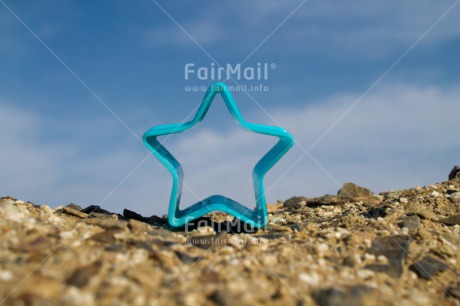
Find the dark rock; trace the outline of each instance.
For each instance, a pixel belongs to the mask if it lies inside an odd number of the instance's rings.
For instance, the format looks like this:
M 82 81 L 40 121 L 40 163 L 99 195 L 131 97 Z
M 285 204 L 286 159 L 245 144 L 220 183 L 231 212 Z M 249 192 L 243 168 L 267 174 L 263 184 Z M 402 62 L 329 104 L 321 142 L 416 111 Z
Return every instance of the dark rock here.
M 388 210 L 390 210 L 391 209 L 387 206 L 382 206 L 378 207 L 373 207 L 369 209 L 365 212 L 362 215 L 367 218 L 378 219 L 376 218 L 382 217 L 382 218 L 387 216 L 388 214 Z
M 126 250 L 126 246 L 124 244 L 120 243 L 112 243 L 114 244 L 110 244 L 105 247 L 105 250 L 113 252 L 121 252 Z
M 85 287 L 89 282 L 92 276 L 97 275 L 97 273 L 100 269 L 102 266 L 102 261 L 99 260 L 87 266 L 78 268 L 66 279 L 66 283 L 70 285 L 72 285 L 76 287 L 81 288 Z
M 411 215 L 403 218 L 402 219 L 398 224 L 401 228 L 415 229 L 419 228 L 421 223 L 420 218 L 416 215 Z
M 97 205 L 91 205 L 81 210 L 81 212 L 89 214 L 95 213 L 108 214 L 110 215 L 115 214 L 101 208 Z
M 312 207 L 314 207 L 326 205 L 340 205 L 344 204 L 344 201 L 338 197 L 333 195 L 327 195 L 329 194 L 320 197 L 309 199 L 307 203 L 307 206 Z
M 391 276 L 397 278 L 399 278 L 403 272 L 403 265 L 406 258 L 409 246 L 412 240 L 411 236 L 399 235 L 395 235 L 393 236 L 389 236 L 376 238 L 373 242 L 371 248 L 367 249 L 367 253 L 372 254 L 377 256 L 381 255 L 385 256 L 388 260 L 388 264 L 384 265 L 380 265 L 376 264 L 370 265 L 365 266 L 365 268 L 378 272 L 385 272 Z
M 318 306 L 362 306 L 367 305 L 365 306 L 379 305 L 381 302 L 379 298 L 379 294 L 377 290 L 363 285 L 358 285 L 345 288 L 343 291 L 335 288 L 330 288 L 319 290 L 313 293 L 313 298 Z
M 299 232 L 303 230 L 302 226 L 300 224 L 296 223 L 297 224 L 293 224 L 291 227 L 292 230 L 295 231 L 299 231 Z
M 450 179 L 448 180 L 452 180 L 456 178 L 460 178 L 460 167 L 456 165 L 451 171 L 448 178 Z
M 458 284 L 454 284 L 450 285 L 448 289 L 447 290 L 448 295 L 449 295 L 459 300 L 460 300 L 460 283 L 456 283 Z
M 149 235 L 158 237 L 166 239 L 174 238 L 174 236 L 172 232 L 168 230 L 164 229 L 155 229 L 147 232 Z
M 129 242 L 128 240 L 128 245 L 136 247 L 136 248 L 143 249 L 148 251 L 152 251 L 152 243 L 146 242 L 147 241 L 135 240 L 130 240 Z
M 283 202 L 283 207 L 290 208 L 297 208 L 301 206 L 300 202 L 305 202 L 305 204 L 308 200 L 306 197 L 302 196 L 295 196 Z
M 343 184 L 342 188 L 338 191 L 338 197 L 343 200 L 346 201 L 364 201 L 369 199 L 373 199 L 373 193 L 369 189 L 359 186 L 358 186 L 353 183 L 348 182 Z
M 432 279 L 433 277 L 436 273 L 445 271 L 448 267 L 446 264 L 430 256 L 425 256 L 424 258 L 418 261 L 413 263 L 410 267 L 411 270 L 415 272 L 421 277 L 428 280 Z
M 66 205 L 66 207 L 79 211 L 83 210 L 82 209 L 82 207 L 80 207 L 80 206 L 73 203 L 69 203 L 71 204 Z
M 176 256 L 184 263 L 187 264 L 193 263 L 200 260 L 202 259 L 199 257 L 193 257 L 183 252 L 177 251 L 175 251 Z
M 443 223 L 447 225 L 455 225 L 460 224 L 460 215 L 454 215 L 456 216 L 451 216 L 441 220 L 438 221 L 441 223 Z
M 127 209 L 123 209 L 123 216 L 128 219 L 132 219 L 144 222 L 151 225 L 161 225 L 159 226 L 166 224 L 167 222 L 166 220 L 157 216 L 153 215 L 150 217 L 145 217 L 135 212 L 131 211 Z
M 176 242 L 167 240 L 159 239 L 152 239 L 152 241 L 151 242 L 160 248 L 168 248 L 177 244 Z

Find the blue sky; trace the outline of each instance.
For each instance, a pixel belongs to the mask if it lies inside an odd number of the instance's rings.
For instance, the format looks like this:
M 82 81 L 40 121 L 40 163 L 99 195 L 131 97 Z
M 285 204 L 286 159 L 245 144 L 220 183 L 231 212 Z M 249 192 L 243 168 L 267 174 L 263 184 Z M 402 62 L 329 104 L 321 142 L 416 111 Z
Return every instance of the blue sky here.
M 190 62 L 197 68 L 242 63 L 242 67 L 255 67 L 259 63 L 274 64 L 266 80 L 239 80 L 242 85 L 262 85 L 269 90 L 258 92 L 234 92 L 234 97 L 246 121 L 283 126 L 295 136 L 297 144 L 267 175 L 265 184 L 269 203 L 296 195 L 314 196 L 335 192 L 347 180 L 371 188 L 374 192 L 425 185 L 445 180 L 452 166 L 459 163 L 458 116 L 460 112 L 460 17 L 459 1 L 269 1 L 229 2 L 151 1 L 16 1 L 0 0 L 0 140 L 0 194 L 53 206 L 74 202 L 82 206 L 99 204 L 118 213 L 125 207 L 147 215 L 166 213 L 171 185 L 171 176 L 138 140 L 153 125 L 180 122 L 189 119 L 204 93 L 186 91 L 184 87 L 196 85 L 209 86 L 214 80 L 200 80 L 194 75 L 185 80 L 184 67 Z M 246 133 L 234 124 L 219 97 L 202 125 L 190 132 L 169 138 L 164 143 L 182 162 L 185 172 L 184 207 L 212 194 L 222 194 L 253 207 L 251 172 L 254 164 L 275 141 L 269 138 Z M 231 79 L 227 85 L 236 86 Z

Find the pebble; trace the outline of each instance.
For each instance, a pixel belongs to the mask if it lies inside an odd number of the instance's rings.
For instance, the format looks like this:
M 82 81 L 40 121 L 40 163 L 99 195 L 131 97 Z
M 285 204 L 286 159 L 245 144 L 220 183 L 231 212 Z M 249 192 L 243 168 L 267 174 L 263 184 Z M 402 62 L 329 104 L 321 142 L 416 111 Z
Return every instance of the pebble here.
M 448 179 L 451 180 L 455 179 L 456 178 L 460 178 L 460 167 L 456 165 L 455 167 L 454 165 L 454 167 L 449 174 Z
M 312 286 L 316 286 L 320 283 L 320 279 L 319 275 L 315 272 L 311 272 L 313 273 L 300 273 L 299 276 L 299 280 L 308 284 Z
M 344 201 L 338 197 L 333 195 L 324 195 L 324 196 L 313 198 L 309 200 L 308 199 L 307 206 L 312 207 L 322 206 L 329 205 L 340 205 L 344 204 Z
M 420 260 L 413 263 L 410 267 L 410 269 L 417 273 L 420 277 L 429 280 L 433 278 L 433 276 L 439 272 L 441 272 L 445 271 L 448 267 L 448 265 L 430 256 L 425 256 L 424 258 Z
M 451 193 L 450 198 L 454 201 L 460 201 L 460 192 L 456 192 L 452 194 Z
M 373 200 L 373 192 L 368 189 L 357 185 L 353 183 L 348 182 L 343 184 L 342 188 L 338 191 L 338 194 L 337 194 L 339 198 L 345 201 L 364 201 Z
M 70 285 L 74 286 L 78 288 L 82 288 L 86 286 L 91 278 L 96 275 L 99 270 L 102 266 L 102 262 L 101 261 L 97 261 L 84 267 L 81 267 L 77 269 L 66 279 L 66 283 Z
M 105 230 L 105 231 L 98 233 L 89 238 L 94 241 L 96 241 L 102 243 L 111 243 L 115 242 L 114 234 L 115 234 L 121 231 L 119 230 Z
M 459 283 L 449 286 L 449 288 L 447 289 L 447 293 L 451 296 L 459 300 L 460 300 L 460 283 Z
M 138 220 L 130 219 L 128 222 L 128 226 L 132 233 L 136 235 L 141 235 L 147 232 L 148 228 L 147 224 Z
M 381 305 L 381 299 L 379 299 L 379 294 L 377 290 L 364 285 L 359 285 L 355 286 L 351 286 L 344 289 L 330 288 L 318 290 L 313 293 L 313 298 L 318 306 L 347 306 L 351 305 L 356 306 L 368 306 Z
M 0 281 L 8 282 L 12 280 L 14 276 L 12 272 L 8 270 L 4 270 L 0 271 Z
M 460 223 L 460 215 L 455 215 L 453 216 L 452 216 L 439 220 L 440 223 L 443 223 L 447 225 L 459 225 Z
M 384 255 L 388 260 L 388 264 L 384 265 L 379 264 L 375 264 L 367 265 L 365 268 L 378 272 L 385 272 L 391 276 L 397 278 L 399 278 L 403 272 L 403 264 L 407 256 L 408 249 L 412 239 L 410 236 L 400 235 L 395 235 L 393 236 L 388 236 L 375 239 L 372 244 L 371 248 L 366 252 L 377 256 Z
M 302 206 L 302 202 L 306 203 L 309 200 L 305 197 L 302 196 L 298 197 L 293 197 L 283 202 L 283 205 L 284 207 L 294 209 L 299 207 Z
M 402 218 L 402 220 L 397 224 L 402 228 L 406 228 L 412 230 L 419 228 L 421 223 L 420 218 L 416 215 L 412 215 Z
M 68 215 L 77 217 L 81 219 L 84 219 L 88 217 L 88 215 L 87 213 L 76 210 L 69 207 L 63 207 L 57 211 Z

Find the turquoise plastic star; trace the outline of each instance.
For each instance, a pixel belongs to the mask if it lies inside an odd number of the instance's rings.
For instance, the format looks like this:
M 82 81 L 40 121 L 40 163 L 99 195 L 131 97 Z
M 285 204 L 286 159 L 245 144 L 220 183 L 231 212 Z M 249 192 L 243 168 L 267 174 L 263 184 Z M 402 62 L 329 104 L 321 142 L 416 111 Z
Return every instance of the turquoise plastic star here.
M 144 143 L 147 147 L 171 173 L 173 179 L 173 183 L 168 212 L 168 222 L 173 227 L 180 227 L 213 211 L 221 211 L 232 215 L 248 224 L 258 228 L 265 227 L 268 218 L 263 183 L 265 173 L 293 146 L 294 138 L 283 128 L 250 123 L 246 122 L 242 117 L 228 87 L 224 83 L 218 82 L 211 85 L 208 89 L 197 112 L 192 120 L 186 123 L 170 124 L 153 127 L 144 134 L 143 139 Z M 255 198 L 256 208 L 252 210 L 233 200 L 221 195 L 213 195 L 183 210 L 179 209 L 184 174 L 182 166 L 174 157 L 158 140 L 157 136 L 184 132 L 203 120 L 215 97 L 219 93 L 220 93 L 233 119 L 243 128 L 252 132 L 279 137 L 278 141 L 257 163 L 253 169 L 252 175 Z

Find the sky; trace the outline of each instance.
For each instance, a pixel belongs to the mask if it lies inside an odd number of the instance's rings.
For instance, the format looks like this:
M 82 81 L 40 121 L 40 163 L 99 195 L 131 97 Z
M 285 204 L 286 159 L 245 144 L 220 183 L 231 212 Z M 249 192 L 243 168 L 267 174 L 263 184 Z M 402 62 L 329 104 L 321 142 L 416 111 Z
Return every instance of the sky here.
M 311 1 L 173 1 L 153 0 L 125 1 L 22 1 L 0 0 L 0 194 L 55 207 L 72 203 L 82 206 L 99 205 L 117 213 L 125 208 L 147 215 L 166 213 L 172 184 L 171 175 L 141 142 L 143 133 L 153 126 L 190 120 L 205 94 L 200 89 L 221 80 L 233 89 L 232 93 L 245 121 L 283 127 L 295 137 L 296 144 L 268 173 L 265 179 L 266 198 L 269 203 L 300 195 L 310 197 L 336 193 L 343 183 L 350 181 L 378 192 L 426 185 L 446 180 L 452 167 L 460 162 L 458 129 L 460 109 L 460 1 Z M 213 194 L 228 196 L 249 207 L 255 207 L 251 174 L 253 166 L 277 140 L 243 131 L 232 120 L 221 99 L 217 97 L 204 121 L 191 131 L 163 138 L 163 143 L 183 165 L 185 178 L 181 207 L 186 207 Z M 217 67 L 234 69 L 239 65 L 241 74 L 217 77 Z M 256 71 L 265 68 L 258 79 Z

